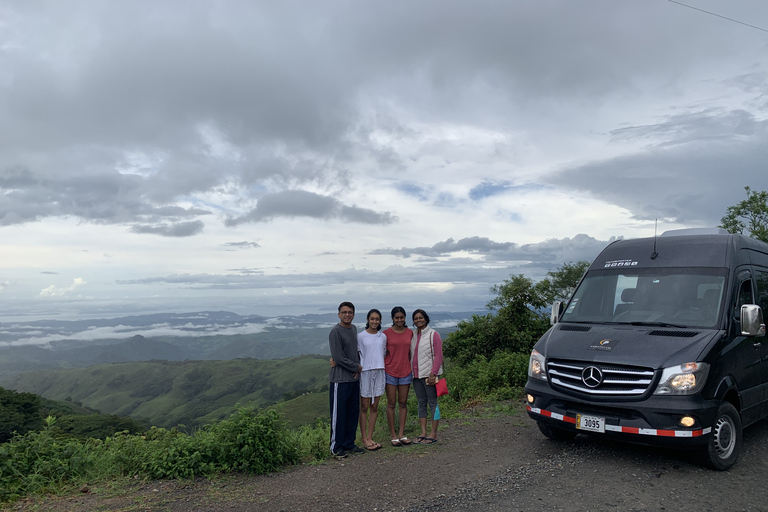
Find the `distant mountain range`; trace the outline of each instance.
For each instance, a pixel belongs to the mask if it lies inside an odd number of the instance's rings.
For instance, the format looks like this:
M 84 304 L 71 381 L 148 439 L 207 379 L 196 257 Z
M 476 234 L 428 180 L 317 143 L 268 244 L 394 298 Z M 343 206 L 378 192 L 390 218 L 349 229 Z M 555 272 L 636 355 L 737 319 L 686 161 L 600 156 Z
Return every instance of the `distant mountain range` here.
M 238 405 L 252 404 L 261 407 L 294 399 L 306 402 L 306 396 L 327 390 L 329 361 L 325 356 L 301 356 L 277 360 L 240 359 L 228 361 L 146 361 L 97 365 L 77 369 L 33 371 L 19 374 L 4 380 L 2 388 L 34 393 L 49 399 L 78 403 L 104 413 L 131 417 L 151 426 L 170 427 L 181 424 L 190 428 L 228 417 Z M 304 411 L 304 416 L 291 412 L 290 416 L 294 421 L 309 422 L 328 415 L 327 392 L 313 402 L 312 410 Z M 133 346 L 141 347 L 147 340 L 132 340 Z
M 335 314 L 273 317 L 243 316 L 228 312 L 217 311 L 176 314 L 158 314 L 105 319 L 67 321 L 47 320 L 28 322 L 0 323 L 0 385 L 16 374 L 33 370 L 78 368 L 100 364 L 157 360 L 175 361 L 196 360 L 228 360 L 240 358 L 277 359 L 306 354 L 328 355 L 328 330 L 339 320 Z M 432 323 L 443 336 L 454 329 L 458 322 L 470 317 L 472 313 L 430 313 Z M 358 328 L 364 327 L 364 314 L 358 314 Z

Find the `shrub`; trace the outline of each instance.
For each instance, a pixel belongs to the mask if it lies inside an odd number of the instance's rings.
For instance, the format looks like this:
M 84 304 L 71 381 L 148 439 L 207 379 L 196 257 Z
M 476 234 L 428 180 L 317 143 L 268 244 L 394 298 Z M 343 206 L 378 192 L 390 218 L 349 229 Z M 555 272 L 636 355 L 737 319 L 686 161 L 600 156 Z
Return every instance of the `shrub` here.
M 489 361 L 483 356 L 478 356 L 470 363 L 463 366 L 449 366 L 448 379 L 450 395 L 454 400 L 460 401 L 480 397 L 487 397 L 493 399 L 506 399 L 514 397 L 518 392 L 518 388 L 524 386 L 527 378 L 527 368 L 530 354 L 502 351 L 495 353 Z

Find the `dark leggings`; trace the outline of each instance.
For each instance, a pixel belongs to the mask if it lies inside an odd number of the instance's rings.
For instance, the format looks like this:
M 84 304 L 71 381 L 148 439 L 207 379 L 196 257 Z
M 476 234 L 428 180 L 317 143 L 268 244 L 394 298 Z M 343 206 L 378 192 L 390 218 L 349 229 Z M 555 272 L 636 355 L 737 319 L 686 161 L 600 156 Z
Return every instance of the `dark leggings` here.
M 426 385 L 426 378 L 413 379 L 413 388 L 417 397 L 418 403 L 418 417 L 421 418 L 429 418 L 428 417 L 434 421 L 437 405 L 437 394 L 436 387 Z M 427 407 L 428 403 L 431 412 L 430 416 L 427 415 L 428 411 Z

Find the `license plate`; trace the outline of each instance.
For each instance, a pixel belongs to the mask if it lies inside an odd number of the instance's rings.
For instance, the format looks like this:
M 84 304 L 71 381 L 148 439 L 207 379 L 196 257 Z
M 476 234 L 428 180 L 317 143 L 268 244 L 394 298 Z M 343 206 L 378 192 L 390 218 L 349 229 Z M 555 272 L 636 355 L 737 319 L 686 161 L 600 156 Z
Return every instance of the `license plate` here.
M 604 433 L 605 431 L 605 418 L 585 415 L 577 414 L 576 428 L 582 430 Z

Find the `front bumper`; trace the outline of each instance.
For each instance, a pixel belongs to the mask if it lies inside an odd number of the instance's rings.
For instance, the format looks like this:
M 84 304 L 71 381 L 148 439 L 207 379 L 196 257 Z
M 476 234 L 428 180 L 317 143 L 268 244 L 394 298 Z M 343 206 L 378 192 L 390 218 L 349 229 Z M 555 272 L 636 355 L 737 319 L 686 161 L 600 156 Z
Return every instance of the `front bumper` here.
M 565 394 L 551 388 L 547 382 L 529 379 L 525 389 L 527 394 L 533 397 L 533 402 L 527 404 L 528 415 L 535 420 L 565 430 L 605 437 L 620 441 L 665 446 L 682 449 L 696 447 L 708 442 L 718 406 L 717 402 L 703 399 L 700 395 L 686 396 L 650 396 L 642 400 L 630 401 L 607 401 L 589 400 Z M 577 414 L 601 417 L 605 419 L 605 433 L 599 433 L 577 429 Z M 690 416 L 696 421 L 692 427 L 683 427 L 679 420 L 684 416 Z

